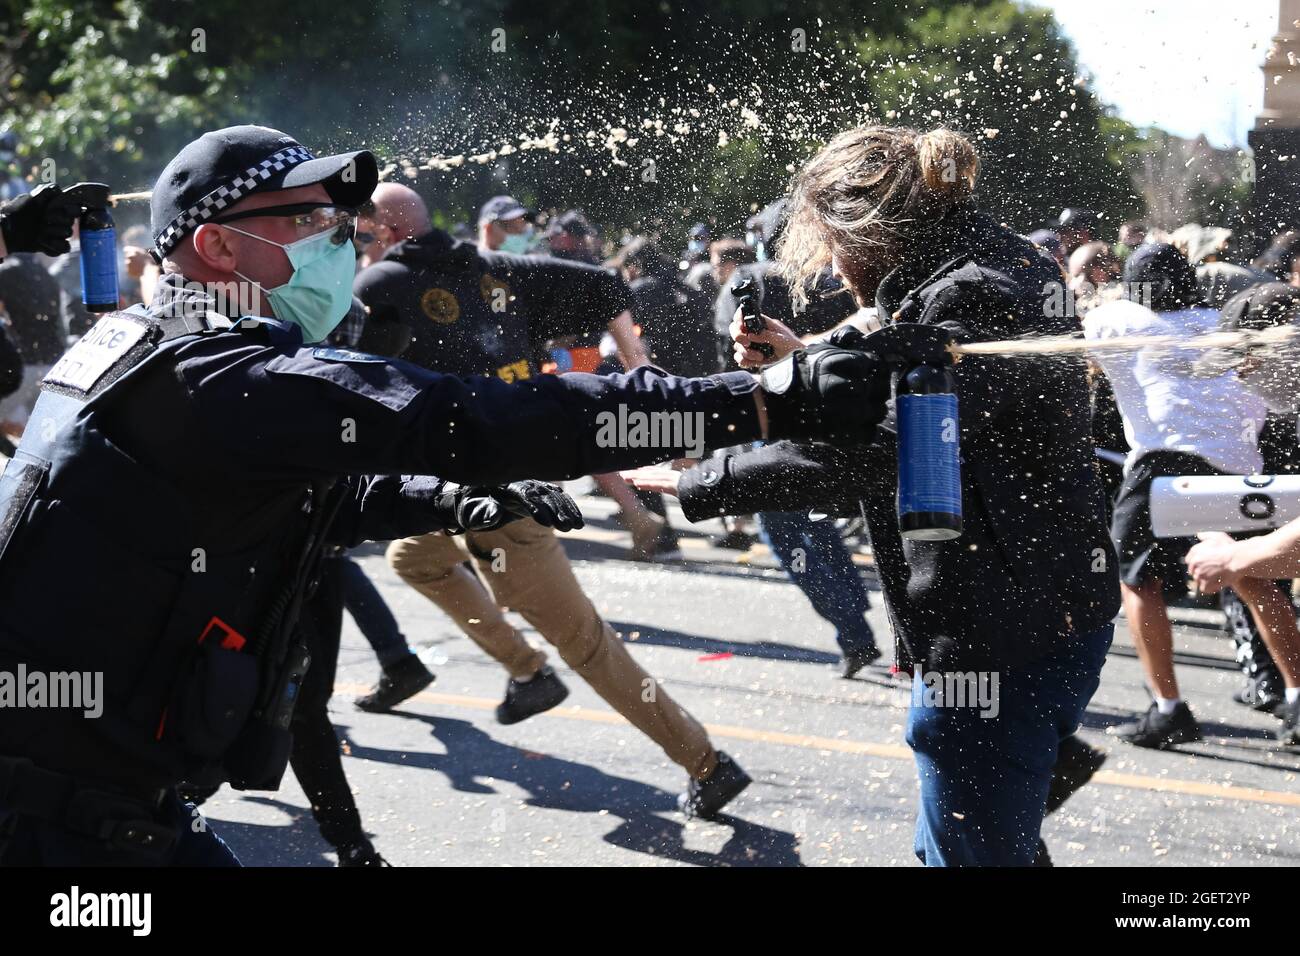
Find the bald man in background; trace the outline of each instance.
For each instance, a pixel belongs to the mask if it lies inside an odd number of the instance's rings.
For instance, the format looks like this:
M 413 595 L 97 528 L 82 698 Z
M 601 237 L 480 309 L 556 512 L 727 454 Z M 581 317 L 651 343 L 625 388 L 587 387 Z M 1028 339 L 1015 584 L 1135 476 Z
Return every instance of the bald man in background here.
M 689 774 L 689 784 L 677 803 L 687 815 L 713 816 L 751 781 L 735 762 L 714 747 L 702 725 L 674 701 L 635 661 L 583 592 L 553 531 L 523 518 L 498 531 L 452 537 L 432 533 L 392 542 L 387 560 L 401 578 L 440 607 L 472 640 L 503 665 L 509 675 L 505 698 L 496 710 L 498 722 L 512 724 L 558 705 L 569 693 L 540 650 L 532 647 L 504 616 L 505 606 L 519 612 L 604 700 L 656 743 Z M 546 256 L 514 255 L 459 241 L 432 226 L 422 199 L 407 186 L 380 183 L 358 225 L 371 238 L 364 251 L 368 265 L 357 277 L 353 292 L 372 312 L 396 310 L 411 329 L 411 343 L 401 357 L 435 371 L 465 377 L 494 376 L 515 382 L 539 374 L 533 359 L 544 342 L 609 330 L 628 368 L 647 362 L 631 321 L 632 295 L 626 283 L 610 269 Z

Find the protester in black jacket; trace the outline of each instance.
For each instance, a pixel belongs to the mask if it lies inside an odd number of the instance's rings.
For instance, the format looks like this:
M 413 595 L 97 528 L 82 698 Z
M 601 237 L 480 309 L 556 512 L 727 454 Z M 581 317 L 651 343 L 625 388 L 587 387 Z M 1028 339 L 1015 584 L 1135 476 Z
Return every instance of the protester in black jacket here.
M 1073 730 L 1095 689 L 1119 604 L 1116 572 L 1091 445 L 1085 372 L 1081 360 L 963 356 L 954 369 L 959 403 L 964 534 L 953 541 L 902 540 L 895 509 L 897 464 L 893 413 L 869 446 L 847 447 L 782 442 L 745 453 L 722 452 L 682 475 L 677 490 L 690 519 L 767 509 L 849 512 L 862 508 L 896 637 L 899 667 L 917 672 L 908 735 L 921 771 L 922 802 L 915 850 L 928 865 L 1025 864 L 1033 861 L 1057 747 Z M 874 299 L 882 320 L 940 326 L 964 342 L 1077 331 L 1074 317 L 1055 317 L 1044 301 L 1063 281 L 1053 260 L 973 206 L 970 199 L 979 166 L 971 143 L 954 132 L 867 127 L 839 135 L 796 176 L 779 260 L 797 296 L 829 264 L 863 305 Z M 979 716 L 973 708 L 933 702 L 935 681 L 958 672 L 985 683 L 995 699 Z M 738 358 L 750 365 L 764 361 L 749 343 L 791 344 L 789 329 L 749 337 L 734 324 Z

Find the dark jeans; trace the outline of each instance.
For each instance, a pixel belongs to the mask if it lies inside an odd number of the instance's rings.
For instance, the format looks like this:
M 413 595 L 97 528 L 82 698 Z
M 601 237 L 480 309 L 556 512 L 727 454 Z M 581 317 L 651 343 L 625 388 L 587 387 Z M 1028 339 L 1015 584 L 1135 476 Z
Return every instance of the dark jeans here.
M 875 646 L 874 635 L 864 616 L 870 607 L 866 585 L 831 519 L 812 521 L 806 513 L 763 512 L 757 515 L 761 535 L 792 581 L 807 597 L 816 613 L 835 627 L 837 644 L 845 655 L 868 651 Z
M 172 794 L 154 816 L 155 822 L 174 828 L 178 840 L 167 853 L 161 855 L 111 847 L 107 843 L 31 817 L 8 817 L 0 807 L 0 866 L 204 866 L 227 867 L 240 865 L 234 854 L 198 813 L 193 804 L 182 801 Z
M 920 780 L 920 802 L 915 839 L 915 853 L 928 866 L 1028 866 L 1033 862 L 1059 742 L 1074 732 L 1095 690 L 1113 635 L 1113 624 L 1076 637 L 1065 650 L 1029 664 L 997 671 L 997 716 L 983 717 L 975 706 L 930 706 L 920 699 L 919 679 L 913 678 L 913 702 L 908 714 L 907 742 L 913 749 Z
M 381 667 L 388 667 L 412 653 L 398 623 L 376 588 L 359 564 L 346 555 L 329 560 L 337 562 L 340 566 L 343 605 L 376 654 Z

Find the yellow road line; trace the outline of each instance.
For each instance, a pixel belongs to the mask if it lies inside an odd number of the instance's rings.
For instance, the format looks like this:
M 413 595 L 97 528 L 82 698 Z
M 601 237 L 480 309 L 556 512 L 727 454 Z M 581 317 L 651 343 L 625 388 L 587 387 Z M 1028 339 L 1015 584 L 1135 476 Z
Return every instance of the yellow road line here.
M 1164 777 L 1155 777 L 1102 770 L 1092 778 L 1092 782 L 1125 788 L 1294 807 L 1300 807 L 1300 793 L 1275 791 Z M 913 758 L 910 749 L 905 746 L 780 732 L 732 725 L 704 724 L 710 735 L 722 738 L 909 761 Z M 484 711 L 495 711 L 498 701 L 474 696 L 425 691 L 412 698 L 430 703 Z M 628 724 L 618 713 L 574 706 L 557 708 L 540 715 L 610 725 Z M 372 688 L 357 684 L 338 684 L 335 689 L 338 694 L 365 694 Z

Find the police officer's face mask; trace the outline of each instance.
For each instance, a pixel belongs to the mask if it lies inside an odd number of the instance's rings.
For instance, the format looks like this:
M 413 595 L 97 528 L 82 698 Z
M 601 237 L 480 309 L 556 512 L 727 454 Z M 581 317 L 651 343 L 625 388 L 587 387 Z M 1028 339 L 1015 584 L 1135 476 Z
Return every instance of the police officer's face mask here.
M 352 287 L 356 269 L 354 250 L 348 235 L 339 243 L 340 230 L 332 229 L 289 244 L 282 244 L 230 226 L 225 227 L 284 249 L 294 271 L 286 283 L 273 289 L 263 289 L 277 318 L 295 323 L 301 328 L 304 342 L 310 344 L 323 341 L 343 320 L 352 304 Z M 239 277 L 251 282 L 247 277 L 236 271 Z

